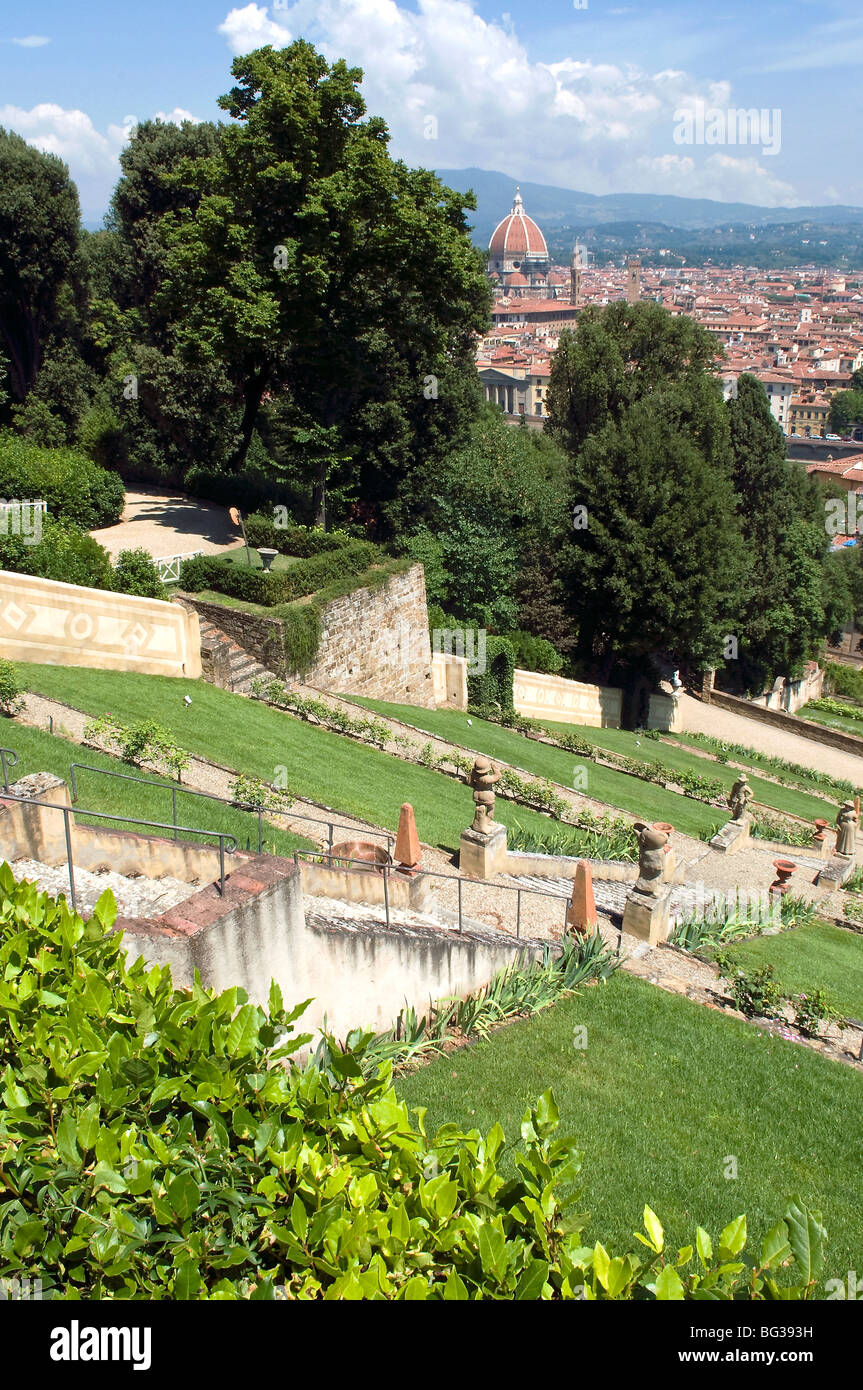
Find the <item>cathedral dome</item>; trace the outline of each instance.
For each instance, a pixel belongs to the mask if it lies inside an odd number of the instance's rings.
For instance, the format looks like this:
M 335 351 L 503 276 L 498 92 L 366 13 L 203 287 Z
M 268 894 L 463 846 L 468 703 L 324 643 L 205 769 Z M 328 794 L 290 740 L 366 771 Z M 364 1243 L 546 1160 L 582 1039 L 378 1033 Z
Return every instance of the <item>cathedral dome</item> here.
M 493 233 L 489 245 L 489 257 L 505 259 L 515 268 L 518 261 L 532 262 L 548 260 L 548 251 L 545 239 L 538 225 L 525 213 L 523 201 L 517 188 L 511 213 L 498 224 Z

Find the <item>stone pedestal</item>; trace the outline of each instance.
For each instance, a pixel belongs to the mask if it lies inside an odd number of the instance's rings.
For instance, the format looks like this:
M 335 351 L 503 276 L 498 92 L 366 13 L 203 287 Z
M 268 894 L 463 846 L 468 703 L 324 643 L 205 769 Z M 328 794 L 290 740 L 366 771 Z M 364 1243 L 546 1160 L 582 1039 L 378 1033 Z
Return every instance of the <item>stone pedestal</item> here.
M 507 870 L 507 840 L 506 827 L 499 823 L 489 832 L 479 832 L 470 828 L 462 832 L 460 843 L 459 864 L 460 873 L 483 879 L 491 878 Z
M 750 838 L 749 820 L 740 821 L 731 821 L 721 828 L 710 840 L 710 846 L 721 853 L 730 853 L 749 848 Z
M 855 870 L 855 860 L 851 857 L 840 855 L 834 855 L 819 872 L 817 879 L 818 886 L 839 887 L 847 881 Z
M 652 946 L 667 939 L 669 930 L 669 895 L 667 891 L 655 896 L 641 892 L 636 888 L 629 893 L 625 906 L 622 928 L 624 933 L 646 941 Z

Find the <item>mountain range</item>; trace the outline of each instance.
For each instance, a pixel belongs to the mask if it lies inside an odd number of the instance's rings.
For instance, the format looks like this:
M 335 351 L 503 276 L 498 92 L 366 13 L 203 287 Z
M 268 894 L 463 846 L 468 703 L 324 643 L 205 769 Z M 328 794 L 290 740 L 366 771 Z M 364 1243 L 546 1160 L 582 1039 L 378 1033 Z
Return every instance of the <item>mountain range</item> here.
M 664 194 L 620 194 L 598 195 L 521 180 L 517 176 L 474 168 L 437 170 L 438 177 L 447 185 L 459 191 L 473 190 L 477 198 L 477 212 L 468 215 L 476 244 L 486 247 L 496 225 L 509 211 L 518 184 L 527 212 L 548 233 L 565 226 L 581 232 L 599 224 L 622 222 L 648 222 L 688 230 L 725 230 L 732 224 L 761 228 L 798 222 L 834 226 L 863 224 L 863 208 L 837 204 L 824 206 L 770 207 Z

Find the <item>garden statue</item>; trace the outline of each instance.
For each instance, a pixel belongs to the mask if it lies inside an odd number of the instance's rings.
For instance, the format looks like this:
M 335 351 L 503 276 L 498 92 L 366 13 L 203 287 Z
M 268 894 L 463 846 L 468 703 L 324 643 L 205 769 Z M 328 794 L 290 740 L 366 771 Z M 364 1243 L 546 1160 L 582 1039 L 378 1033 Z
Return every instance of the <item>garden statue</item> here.
M 855 853 L 856 837 L 858 818 L 853 800 L 845 800 L 836 818 L 837 831 L 836 854 L 849 858 L 853 858 Z
M 473 797 L 475 805 L 475 815 L 470 829 L 478 833 L 488 833 L 491 828 L 489 823 L 493 820 L 495 799 L 494 785 L 500 780 L 501 774 L 489 760 L 482 756 L 478 756 L 467 779 L 468 783 L 473 789 Z
M 741 773 L 735 782 L 727 799 L 727 803 L 731 811 L 733 821 L 740 822 L 747 816 L 748 804 L 753 798 L 753 793 L 748 784 L 748 779 L 746 773 Z
M 658 896 L 662 882 L 665 859 L 665 847 L 668 841 L 668 833 L 640 821 L 635 823 L 634 827 L 639 847 L 639 877 L 635 884 L 635 890 L 650 896 Z

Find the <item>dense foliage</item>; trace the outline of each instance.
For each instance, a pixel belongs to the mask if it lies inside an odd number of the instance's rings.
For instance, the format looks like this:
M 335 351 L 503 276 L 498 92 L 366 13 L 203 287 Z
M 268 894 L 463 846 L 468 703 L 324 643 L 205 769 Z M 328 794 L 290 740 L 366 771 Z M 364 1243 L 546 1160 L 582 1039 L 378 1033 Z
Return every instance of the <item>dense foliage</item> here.
M 124 506 L 124 487 L 119 477 L 94 463 L 80 449 L 42 448 L 6 430 L 0 435 L 0 497 L 7 499 L 38 499 L 46 501 L 50 517 L 88 529 L 110 526 L 119 520 Z
M 525 1113 L 511 1177 L 501 1171 L 506 1141 L 499 1125 L 486 1137 L 447 1126 L 430 1139 L 391 1090 L 389 1065 L 365 1076 L 362 1037 L 351 1051 L 328 1046 L 325 1069 L 286 1060 L 310 1038 L 292 1032 L 304 1005 L 286 1012 L 277 985 L 271 987 L 268 1011 L 249 1002 L 242 990 L 174 989 L 168 969 L 125 963 L 121 937 L 110 932 L 116 909 L 106 893 L 88 923 L 28 885 L 16 885 L 7 865 L 0 868 L 0 1035 L 2 1192 L 0 1196 L 0 1276 L 41 1278 L 43 1296 L 56 1298 L 231 1299 L 386 1299 L 811 1298 L 821 1275 L 825 1234 L 819 1216 L 793 1199 L 754 1257 L 746 1254 L 746 1217 L 731 1221 L 716 1243 L 699 1227 L 693 1248 L 666 1252 L 662 1226 L 648 1207 L 640 1251 L 613 1258 L 601 1243 L 582 1244 L 584 1218 L 566 1214 L 578 1198 L 559 1195 L 578 1175 L 581 1161 L 573 1138 L 558 1135 L 559 1115 L 551 1092 Z

